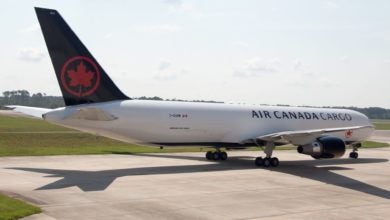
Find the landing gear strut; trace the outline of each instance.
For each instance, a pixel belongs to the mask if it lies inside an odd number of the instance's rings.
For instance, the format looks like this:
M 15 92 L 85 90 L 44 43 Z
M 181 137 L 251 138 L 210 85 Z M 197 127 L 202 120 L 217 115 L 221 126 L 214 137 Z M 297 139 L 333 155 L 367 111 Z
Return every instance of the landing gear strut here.
M 352 151 L 349 155 L 350 158 L 357 159 L 358 157 L 358 148 L 360 148 L 362 146 L 361 143 L 355 143 L 351 145 L 352 147 Z
M 218 150 L 213 152 L 212 151 L 208 151 L 206 154 L 206 159 L 209 160 L 216 160 L 214 161 L 221 160 L 227 160 L 228 156 L 226 152 Z
M 276 157 L 272 157 L 273 149 L 274 151 L 275 146 L 273 142 L 267 142 L 264 152 L 266 154 L 266 158 L 258 157 L 255 159 L 255 165 L 258 166 L 268 167 L 272 166 L 273 167 L 277 167 L 279 164 L 279 159 Z

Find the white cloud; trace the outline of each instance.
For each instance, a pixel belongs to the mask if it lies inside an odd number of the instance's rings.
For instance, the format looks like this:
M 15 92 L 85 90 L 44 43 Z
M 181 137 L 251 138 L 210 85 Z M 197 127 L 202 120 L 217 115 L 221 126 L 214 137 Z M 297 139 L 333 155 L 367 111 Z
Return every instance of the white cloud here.
M 38 32 L 40 29 L 40 27 L 38 23 L 33 23 L 35 24 L 32 24 L 29 26 L 20 30 L 23 33 L 31 33 Z
M 161 25 L 156 25 L 138 26 L 134 27 L 134 30 L 138 32 L 148 33 L 157 34 L 165 34 L 178 32 L 181 28 L 177 25 L 167 24 L 163 24 Z
M 256 57 L 248 60 L 242 65 L 238 67 L 235 68 L 234 75 L 235 77 L 248 78 L 257 77 L 267 75 L 274 73 L 278 71 L 279 64 L 279 60 L 276 59 L 266 60 Z
M 339 57 L 339 60 L 342 62 L 348 62 L 350 58 L 348 56 L 344 55 L 344 56 Z
M 192 3 L 188 2 L 186 2 L 171 0 L 169 5 L 168 9 L 170 13 L 175 14 L 191 16 L 197 18 L 201 18 L 205 16 L 204 14 L 197 9 L 195 7 Z
M 45 58 L 45 53 L 38 49 L 34 48 L 23 48 L 18 51 L 18 58 L 24 61 L 37 62 L 39 62 Z
M 293 71 L 291 75 L 291 78 L 287 78 L 285 82 L 286 87 L 287 86 L 294 87 L 311 88 L 320 87 L 322 88 L 327 87 L 334 87 L 339 85 L 334 81 L 328 79 L 328 78 L 322 76 L 326 76 L 326 74 L 320 74 L 319 72 L 315 71 L 307 64 L 298 59 L 293 62 Z
M 163 59 L 161 59 L 158 65 L 158 70 L 156 74 L 155 74 L 153 78 L 156 80 L 161 81 L 170 81 L 175 80 L 187 74 L 189 72 L 188 71 L 184 69 L 180 69 L 176 68 L 173 66 L 171 61 Z
M 297 71 L 302 70 L 303 66 L 302 62 L 299 60 L 295 60 L 293 65 L 293 69 Z
M 314 78 L 319 76 L 319 74 L 315 71 L 313 71 L 313 68 L 308 64 L 298 59 L 297 58 L 294 62 L 293 60 L 293 72 L 294 77 L 310 78 Z
M 180 75 L 184 75 L 188 74 L 188 71 L 184 69 L 181 69 L 180 71 Z
M 159 64 L 159 68 L 158 66 L 159 71 L 162 71 L 167 69 L 171 66 L 171 62 L 167 60 L 161 60 Z

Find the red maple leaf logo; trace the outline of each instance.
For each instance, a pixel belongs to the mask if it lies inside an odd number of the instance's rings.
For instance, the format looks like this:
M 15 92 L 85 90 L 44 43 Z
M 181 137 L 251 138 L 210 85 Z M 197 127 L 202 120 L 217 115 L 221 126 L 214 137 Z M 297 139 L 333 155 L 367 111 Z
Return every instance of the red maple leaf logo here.
M 86 67 L 82 61 L 81 61 L 79 65 L 76 67 L 76 71 L 72 70 L 68 70 L 67 73 L 71 80 L 70 82 L 70 86 L 74 87 L 76 86 L 89 87 L 91 86 L 91 82 L 93 78 L 95 73 L 86 69 Z
M 345 137 L 348 138 L 352 137 L 353 131 L 351 130 L 347 130 L 345 134 Z
M 100 74 L 99 69 L 95 62 L 90 58 L 82 56 L 74 56 L 76 57 L 69 58 L 64 64 L 61 70 L 61 84 L 66 92 L 74 96 L 81 97 L 87 96 L 93 94 L 100 85 Z

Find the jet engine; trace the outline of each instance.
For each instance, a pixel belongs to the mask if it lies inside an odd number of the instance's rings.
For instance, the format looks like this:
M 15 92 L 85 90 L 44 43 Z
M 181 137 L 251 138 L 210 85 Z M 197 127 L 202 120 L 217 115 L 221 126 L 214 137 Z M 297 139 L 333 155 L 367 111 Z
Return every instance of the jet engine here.
M 326 159 L 335 158 L 339 158 L 344 155 L 346 147 L 344 141 L 339 138 L 330 136 L 325 136 L 319 138 L 315 141 L 309 144 L 304 145 L 300 145 L 297 149 L 298 153 L 309 155 L 316 159 L 320 159 L 322 158 Z

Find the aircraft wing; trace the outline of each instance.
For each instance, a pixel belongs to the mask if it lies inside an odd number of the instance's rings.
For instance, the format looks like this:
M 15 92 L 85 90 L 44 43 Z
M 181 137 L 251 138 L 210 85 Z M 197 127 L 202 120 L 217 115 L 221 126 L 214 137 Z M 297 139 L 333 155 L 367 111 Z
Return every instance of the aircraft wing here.
M 274 133 L 260 136 L 257 137 L 256 140 L 270 142 L 268 141 L 276 142 L 280 141 L 283 142 L 283 141 L 296 145 L 306 144 L 309 143 L 322 135 L 327 133 L 342 132 L 352 131 L 369 128 L 374 128 L 371 126 L 352 126 L 350 127 L 331 128 L 317 129 L 307 130 L 287 131 Z
M 18 112 L 31 116 L 42 119 L 42 115 L 53 110 L 53 109 L 42 108 L 34 107 L 25 106 L 11 105 L 7 105 L 9 106 L 4 106 L 11 109 L 14 111 Z

